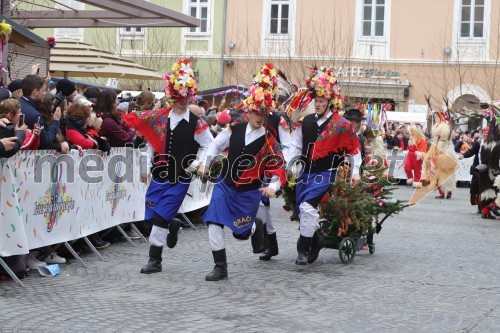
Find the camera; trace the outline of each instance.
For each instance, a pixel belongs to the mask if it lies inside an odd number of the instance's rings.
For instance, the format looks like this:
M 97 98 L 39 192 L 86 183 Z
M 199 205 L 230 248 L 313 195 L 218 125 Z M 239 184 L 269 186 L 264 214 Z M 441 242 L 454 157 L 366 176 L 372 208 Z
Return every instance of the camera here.
M 15 135 L 15 124 L 11 123 L 9 123 L 4 127 L 0 127 L 0 139 L 12 137 L 16 136 Z
M 53 98 L 55 100 L 54 102 L 54 106 L 52 112 L 53 113 L 55 113 L 56 110 L 62 103 L 66 98 L 66 96 L 62 95 L 62 92 L 58 92 Z

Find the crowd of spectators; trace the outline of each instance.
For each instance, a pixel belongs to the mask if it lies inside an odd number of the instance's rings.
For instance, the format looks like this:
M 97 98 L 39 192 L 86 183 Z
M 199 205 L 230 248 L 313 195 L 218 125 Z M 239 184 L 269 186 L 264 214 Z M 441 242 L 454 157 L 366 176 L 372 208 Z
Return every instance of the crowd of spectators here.
M 126 126 L 121 119 L 122 112 L 131 112 L 142 109 L 160 108 L 161 104 L 155 102 L 154 95 L 147 91 L 134 103 L 130 103 L 125 110 L 119 110 L 117 96 L 115 90 L 90 87 L 79 90 L 71 80 L 61 79 L 54 83 L 48 73 L 46 77 L 37 76 L 37 66 L 33 66 L 31 74 L 21 79 L 15 79 L 5 88 L 0 88 L 0 158 L 10 158 L 20 150 L 27 149 L 54 150 L 62 154 L 68 154 L 73 148 L 83 154 L 85 149 L 99 149 L 107 152 L 112 147 L 121 147 L 137 141 L 137 136 L 134 130 Z M 47 264 L 55 263 L 60 264 L 65 263 L 65 259 L 57 254 L 43 255 L 51 253 L 51 248 L 43 248 L 30 252 L 26 259 L 27 266 L 32 269 Z M 116 240 L 122 236 L 112 232 L 95 233 L 89 237 L 94 246 L 100 250 L 109 246 L 111 240 Z M 84 242 L 76 241 L 73 246 L 80 252 L 89 252 L 90 250 Z M 135 240 L 140 237 L 128 227 L 127 235 Z M 44 262 L 38 261 L 40 257 L 44 258 Z M 102 235 L 109 234 L 108 240 Z

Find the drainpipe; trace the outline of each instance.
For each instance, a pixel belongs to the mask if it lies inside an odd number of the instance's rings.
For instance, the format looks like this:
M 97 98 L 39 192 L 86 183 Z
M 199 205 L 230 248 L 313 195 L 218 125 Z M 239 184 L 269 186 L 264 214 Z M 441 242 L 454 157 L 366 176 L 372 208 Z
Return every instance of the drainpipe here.
M 223 29 L 222 33 L 221 52 L 221 70 L 220 87 L 224 86 L 224 75 L 225 61 L 224 57 L 225 53 L 225 45 L 226 29 L 226 25 L 227 5 L 227 0 L 224 0 L 223 17 Z

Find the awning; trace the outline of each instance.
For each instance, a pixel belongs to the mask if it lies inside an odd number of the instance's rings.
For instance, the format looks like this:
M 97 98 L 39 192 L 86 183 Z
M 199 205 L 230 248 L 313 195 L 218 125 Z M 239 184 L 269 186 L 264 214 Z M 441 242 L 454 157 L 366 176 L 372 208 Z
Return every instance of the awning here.
M 161 74 L 152 69 L 137 64 L 131 61 L 121 58 L 114 54 L 103 50 L 98 49 L 89 44 L 70 40 L 57 40 L 55 47 L 51 49 L 50 62 L 50 71 L 52 76 L 73 77 L 115 78 L 129 79 L 157 80 L 161 79 Z
M 378 99 L 393 100 L 397 103 L 403 103 L 407 94 L 404 90 L 409 88 L 410 84 L 409 82 L 380 82 L 358 81 L 347 81 L 339 80 L 340 87 L 343 95 L 353 98 L 374 99 Z
M 387 117 L 387 121 L 390 123 L 394 123 L 392 122 L 407 124 L 405 123 L 413 124 L 417 123 L 425 125 L 427 124 L 427 114 L 425 113 L 405 112 L 401 112 L 389 111 L 387 112 L 386 113 Z
M 184 14 L 146 0 L 88 0 L 68 1 L 46 0 L 44 1 L 25 1 L 28 5 L 11 6 L 9 10 L 5 10 L 4 14 L 23 26 L 30 28 L 65 28 L 74 27 L 78 28 L 119 27 L 131 26 L 146 27 L 199 27 L 199 20 L 194 17 Z M 86 4 L 88 9 L 80 9 L 82 4 Z

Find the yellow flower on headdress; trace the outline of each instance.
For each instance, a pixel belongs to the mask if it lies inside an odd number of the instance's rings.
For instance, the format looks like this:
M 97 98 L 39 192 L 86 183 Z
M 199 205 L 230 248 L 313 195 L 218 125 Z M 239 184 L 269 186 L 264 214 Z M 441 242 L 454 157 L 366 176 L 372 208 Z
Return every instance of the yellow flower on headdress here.
M 12 28 L 10 24 L 6 23 L 5 18 L 0 24 L 0 35 L 5 36 L 10 36 L 12 32 Z

